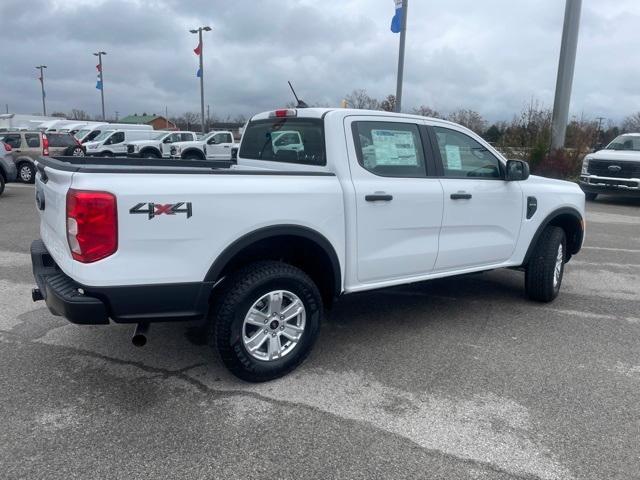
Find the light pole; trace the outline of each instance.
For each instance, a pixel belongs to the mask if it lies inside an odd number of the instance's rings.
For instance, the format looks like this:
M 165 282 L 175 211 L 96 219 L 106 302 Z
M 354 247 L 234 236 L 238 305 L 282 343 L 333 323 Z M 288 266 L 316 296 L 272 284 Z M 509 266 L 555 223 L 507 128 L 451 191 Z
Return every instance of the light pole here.
M 105 113 L 104 96 L 104 80 L 103 75 L 102 56 L 108 54 L 103 51 L 93 53 L 93 55 L 98 57 L 99 62 L 97 67 L 98 71 L 99 83 L 98 81 L 97 86 L 101 93 L 101 97 L 102 117 L 103 121 L 106 121 Z
M 552 134 L 551 149 L 556 150 L 564 147 L 565 141 L 575 63 L 579 29 L 582 0 L 566 0 L 564 21 L 557 79 L 552 121 Z
M 401 4 L 402 6 L 402 18 L 400 36 L 399 48 L 398 65 L 397 82 L 395 104 L 395 112 L 401 112 L 402 93 L 403 81 L 404 65 L 405 47 L 406 31 L 408 7 L 408 0 L 402 0 Z
M 199 69 L 200 83 L 201 105 L 201 130 L 204 135 L 205 132 L 205 125 L 204 102 L 204 85 L 203 80 L 204 76 L 203 67 L 203 44 L 202 31 L 212 31 L 211 27 L 207 26 L 203 26 L 196 29 L 189 30 L 193 34 L 198 34 L 199 41 L 198 46 L 194 51 L 199 57 Z
M 43 116 L 46 116 L 46 110 L 45 95 L 46 97 L 44 86 L 44 70 L 48 67 L 45 65 L 42 65 L 34 67 L 40 71 L 40 77 L 39 79 L 41 83 L 42 100 L 43 112 Z

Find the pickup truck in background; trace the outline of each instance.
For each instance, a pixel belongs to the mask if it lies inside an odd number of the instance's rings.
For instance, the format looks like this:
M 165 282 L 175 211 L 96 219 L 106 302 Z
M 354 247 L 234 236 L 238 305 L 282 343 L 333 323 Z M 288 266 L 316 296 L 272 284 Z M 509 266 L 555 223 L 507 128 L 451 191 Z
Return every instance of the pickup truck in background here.
M 566 262 L 581 249 L 584 237 L 585 195 L 575 183 L 530 176 L 526 162 L 504 159 L 494 148 L 466 128 L 443 120 L 386 112 L 343 109 L 281 109 L 256 115 L 246 125 L 236 164 L 224 169 L 202 160 L 151 160 L 143 165 L 131 159 L 69 159 L 43 158 L 37 163 L 36 202 L 41 218 L 41 240 L 33 241 L 31 255 L 37 287 L 32 294 L 35 301 L 44 299 L 52 312 L 79 324 L 135 323 L 134 344 L 144 344 L 150 323 L 162 321 L 205 321 L 208 341 L 234 375 L 249 381 L 266 381 L 288 373 L 306 359 L 317 337 L 324 311 L 341 295 L 433 279 L 503 268 L 521 269 L 528 298 L 549 303 L 559 294 Z M 277 144 L 284 132 L 296 132 L 289 149 Z
M 176 158 L 194 160 L 232 160 L 232 150 L 238 146 L 234 141 L 232 132 L 228 131 L 215 131 L 207 134 L 204 138 L 194 141 L 176 143 L 170 147 L 170 154 L 172 158 Z
M 626 196 L 640 196 L 640 133 L 628 133 L 617 137 L 603 149 L 585 156 L 583 161 L 580 179 L 580 186 L 585 193 L 587 200 L 595 200 L 599 194 Z
M 132 141 L 126 144 L 128 157 L 141 158 L 170 158 L 170 149 L 173 144 L 180 142 L 191 142 L 197 140 L 197 136 L 194 132 L 182 131 L 174 131 L 170 132 L 164 131 L 157 134 L 153 139 Z

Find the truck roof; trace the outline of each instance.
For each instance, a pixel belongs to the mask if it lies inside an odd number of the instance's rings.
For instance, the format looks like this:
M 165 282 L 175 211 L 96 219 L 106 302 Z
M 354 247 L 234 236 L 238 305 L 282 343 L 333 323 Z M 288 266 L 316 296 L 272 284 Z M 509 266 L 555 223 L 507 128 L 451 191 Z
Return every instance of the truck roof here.
M 277 109 L 260 113 L 253 116 L 250 121 L 268 119 L 273 117 L 274 112 L 284 110 L 295 111 L 294 117 L 299 118 L 323 118 L 330 113 L 335 113 L 343 117 L 354 115 L 365 116 L 370 115 L 390 117 L 409 118 L 413 118 L 417 120 L 428 120 L 442 124 L 446 124 L 460 126 L 452 122 L 438 118 L 432 117 L 426 117 L 414 114 L 390 112 L 381 110 L 371 110 L 347 108 L 317 108 L 289 108 Z

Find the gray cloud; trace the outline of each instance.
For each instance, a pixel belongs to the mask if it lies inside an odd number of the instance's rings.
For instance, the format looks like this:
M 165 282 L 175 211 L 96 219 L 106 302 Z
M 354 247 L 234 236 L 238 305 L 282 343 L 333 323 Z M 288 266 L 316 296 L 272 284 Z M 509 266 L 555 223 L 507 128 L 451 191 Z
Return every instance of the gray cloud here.
M 291 79 L 306 101 L 337 105 L 350 90 L 363 87 L 378 98 L 394 92 L 398 37 L 388 30 L 394 3 L 390 0 L 237 0 L 233 1 L 127 0 L 2 0 L 0 7 L 0 104 L 8 103 L 12 111 L 31 113 L 41 109 L 35 64 L 47 63 L 46 80 L 48 111 L 66 111 L 77 107 L 96 114 L 99 109 L 94 50 L 105 49 L 105 95 L 108 113 L 161 112 L 167 106 L 170 112 L 198 111 L 197 57 L 191 52 L 198 40 L 187 29 L 209 23 L 215 30 L 205 34 L 206 101 L 219 116 L 253 113 L 283 105 L 291 100 L 286 81 Z M 444 112 L 463 107 L 476 109 L 492 120 L 509 119 L 533 97 L 550 106 L 555 84 L 564 2 L 553 0 L 522 2 L 461 0 L 446 2 L 410 0 L 404 96 L 404 107 L 426 104 Z M 617 121 L 640 108 L 640 65 L 636 60 L 640 6 L 638 0 L 585 0 L 572 103 L 572 114 L 601 115 Z

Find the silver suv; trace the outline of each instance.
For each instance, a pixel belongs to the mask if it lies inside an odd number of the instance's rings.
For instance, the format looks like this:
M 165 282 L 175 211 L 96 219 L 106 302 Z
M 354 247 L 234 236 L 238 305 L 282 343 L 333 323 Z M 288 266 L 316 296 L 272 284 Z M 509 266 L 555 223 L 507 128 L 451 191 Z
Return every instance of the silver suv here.
M 44 133 L 37 131 L 10 131 L 8 132 L 0 132 L 0 140 L 11 146 L 13 155 L 18 172 L 18 180 L 24 183 L 33 183 L 35 178 L 35 166 L 34 161 L 41 156 L 85 156 L 85 147 L 80 144 L 73 136 L 67 133 Z

